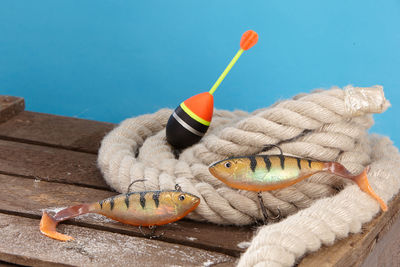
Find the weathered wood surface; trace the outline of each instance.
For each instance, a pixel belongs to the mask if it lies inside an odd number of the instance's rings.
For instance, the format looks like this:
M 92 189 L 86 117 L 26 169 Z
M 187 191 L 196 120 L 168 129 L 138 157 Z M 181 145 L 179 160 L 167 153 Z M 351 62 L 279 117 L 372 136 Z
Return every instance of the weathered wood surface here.
M 0 167 L 0 172 L 6 174 L 24 176 L 43 180 L 61 182 L 71 184 L 75 184 L 87 186 L 95 188 L 109 189 L 100 172 L 96 164 L 97 156 L 93 154 L 67 150 L 58 148 L 29 144 L 11 141 L 0 140 Z
M 62 147 L 66 149 L 91 153 L 97 154 L 100 143 L 105 134 L 114 128 L 114 124 L 103 122 L 73 118 L 26 111 L 24 111 L 0 125 L 0 138 L 48 146 Z
M 373 243 L 371 252 L 362 264 L 362 267 L 387 266 L 400 266 L 400 214 L 398 213 L 393 216 L 393 217 L 384 227 L 379 233 L 375 239 L 374 243 Z
M 103 190 L 99 190 L 71 185 L 49 182 L 32 179 L 25 179 L 4 175 L 0 175 L 0 212 L 39 219 L 43 210 L 53 211 L 60 208 L 87 202 L 94 202 L 115 195 L 116 193 Z M 203 248 L 224 253 L 230 255 L 237 256 L 244 250 L 238 244 L 245 241 L 249 241 L 252 236 L 252 232 L 250 228 L 228 227 L 221 227 L 216 225 L 205 223 L 202 224 L 187 220 L 180 221 L 163 226 L 157 229 L 165 234 L 158 239 L 169 242 L 183 244 L 194 247 Z M 71 224 L 134 236 L 143 237 L 138 228 L 111 220 L 96 214 L 88 214 L 66 222 L 67 224 Z
M 137 228 L 112 221 L 98 215 L 86 215 L 59 225 L 60 231 L 75 236 L 76 240 L 72 242 L 62 243 L 43 237 L 37 229 L 42 209 L 63 207 L 83 202 L 95 201 L 116 194 L 108 188 L 96 166 L 96 154 L 103 136 L 115 126 L 113 124 L 24 111 L 21 112 L 21 99 L 6 107 L 14 109 L 15 113 L 2 113 L 0 108 L 0 125 L 0 208 L 0 263 L 14 263 L 28 265 L 78 265 L 133 264 L 132 259 L 136 262 L 147 266 L 164 264 L 179 265 L 200 265 L 220 262 L 215 266 L 233 266 L 235 258 L 244 250 L 237 245 L 244 241 L 250 241 L 254 229 L 247 227 L 226 227 L 184 220 L 161 227 L 159 231 L 166 232 L 160 240 L 150 240 L 143 238 Z M 302 259 L 299 266 L 376 266 L 399 265 L 399 253 L 400 195 L 389 204 L 389 212 L 382 214 L 363 227 L 363 233 L 353 235 Z M 164 261 L 159 261 L 160 250 L 171 251 L 171 246 L 177 250 L 196 252 L 206 256 L 194 257 L 192 262 L 182 262 L 189 259 L 177 259 L 170 253 Z M 116 240 L 121 240 L 121 244 L 141 244 L 140 248 L 146 248 L 148 255 L 136 254 L 123 246 L 115 245 Z M 5 232 L 10 240 L 17 237 L 19 250 L 13 251 L 6 241 Z M 25 249 L 27 244 L 34 244 L 43 249 L 42 253 L 31 253 Z M 98 237 L 104 250 L 95 251 L 90 240 Z M 111 244 L 121 250 L 114 253 Z M 227 257 L 226 260 L 210 260 Z M 9 237 L 10 229 L 14 235 Z
M 39 220 L 25 218 L 0 213 L 0 227 L 2 234 L 0 241 L 0 258 L 5 261 L 26 265 L 57 266 L 73 265 L 82 266 L 193 266 L 204 266 L 221 263 L 228 263 L 233 264 L 235 258 L 224 254 L 160 241 L 146 239 L 115 233 L 68 225 L 59 226 L 60 230 L 70 235 L 80 237 L 76 241 L 68 242 L 61 242 L 44 237 L 38 230 Z
M 24 110 L 25 106 L 25 104 L 24 99 L 19 97 L 9 96 L 0 95 L 0 123 L 6 121 L 14 116 Z

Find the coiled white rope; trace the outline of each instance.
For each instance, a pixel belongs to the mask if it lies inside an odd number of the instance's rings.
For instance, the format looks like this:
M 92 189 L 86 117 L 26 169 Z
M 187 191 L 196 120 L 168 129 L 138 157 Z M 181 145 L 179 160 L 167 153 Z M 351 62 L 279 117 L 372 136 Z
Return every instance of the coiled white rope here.
M 370 113 L 383 112 L 390 105 L 383 95 L 382 87 L 358 88 L 348 86 L 344 90 L 337 88 L 316 91 L 310 94 L 301 94 L 290 100 L 279 102 L 269 108 L 261 109 L 251 113 L 240 111 L 233 112 L 216 110 L 209 130 L 199 143 L 182 151 L 176 158 L 172 147 L 165 140 L 165 126 L 172 110 L 164 109 L 152 114 L 148 114 L 124 121 L 104 138 L 99 153 L 98 163 L 108 184 L 119 192 L 125 192 L 132 181 L 142 179 L 147 181 L 133 184 L 132 190 L 158 190 L 173 189 L 176 182 L 186 191 L 201 197 L 201 202 L 197 210 L 189 215 L 192 219 L 224 224 L 247 225 L 262 217 L 255 192 L 231 189 L 208 173 L 208 166 L 213 162 L 231 156 L 257 154 L 268 144 L 279 144 L 285 154 L 322 160 L 340 162 L 353 173 L 361 172 L 366 165 L 372 164 L 369 178 L 373 188 L 384 200 L 390 199 L 393 194 L 387 193 L 399 188 L 392 184 L 389 188 L 374 180 L 374 173 L 382 173 L 375 165 L 379 167 L 375 144 L 381 139 L 369 139 L 366 131 L 373 123 Z M 346 234 L 335 229 L 323 230 L 320 225 L 328 223 L 320 221 L 299 223 L 292 217 L 300 216 L 311 209 L 313 217 L 324 218 L 334 212 L 331 207 L 340 196 L 351 194 L 345 202 L 357 209 L 359 201 L 352 202 L 353 198 L 363 199 L 361 206 L 369 202 L 370 206 L 366 208 L 369 215 L 360 215 L 359 224 L 369 220 L 378 210 L 377 203 L 351 183 L 347 183 L 342 179 L 326 173 L 319 173 L 291 187 L 263 193 L 263 198 L 268 210 L 274 214 L 278 209 L 283 216 L 295 214 L 276 224 L 262 227 L 249 248 L 238 263 L 243 266 L 250 266 L 269 261 L 285 266 L 293 265 L 295 259 L 305 253 Z M 314 243 L 290 249 L 274 244 L 277 248 L 273 258 L 269 257 L 271 240 L 269 234 L 278 227 L 304 232 L 302 236 L 310 236 Z M 288 227 L 295 221 L 299 225 L 318 225 L 315 235 L 307 230 Z M 343 218 L 344 212 L 337 212 L 339 221 L 349 226 L 353 219 Z M 329 232 L 330 239 L 324 236 L 318 242 L 318 232 Z M 331 197 L 347 184 L 346 188 L 332 197 L 332 201 L 328 202 L 322 197 Z M 279 232 L 291 239 L 290 234 Z M 287 238 L 277 236 L 277 240 Z M 322 207 L 329 204 L 329 209 Z M 330 213 L 322 216 L 321 212 Z M 351 231 L 358 230 L 352 226 Z M 380 178 L 386 180 L 393 178 Z

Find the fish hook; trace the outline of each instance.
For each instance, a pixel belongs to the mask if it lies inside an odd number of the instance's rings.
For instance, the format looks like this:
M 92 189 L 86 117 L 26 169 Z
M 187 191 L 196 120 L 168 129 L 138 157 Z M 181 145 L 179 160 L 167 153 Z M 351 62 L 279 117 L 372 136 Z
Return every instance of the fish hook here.
M 263 149 L 260 151 L 263 152 L 267 151 L 274 147 L 279 149 L 281 157 L 282 155 L 283 157 L 283 152 L 281 148 L 277 145 L 273 144 L 267 144 L 269 145 L 264 145 Z
M 278 210 L 278 214 L 274 217 L 269 217 L 269 216 L 262 197 L 262 193 L 260 190 L 258 193 L 258 197 L 260 206 L 263 216 L 263 220 L 264 224 L 268 224 L 269 219 L 270 220 L 275 221 L 281 218 L 281 213 L 279 208 L 276 210 Z
M 127 192 L 128 193 L 130 193 L 130 189 L 133 184 L 137 182 L 143 182 L 147 180 L 145 179 L 137 179 L 139 180 L 135 180 L 132 182 L 131 183 L 128 187 Z

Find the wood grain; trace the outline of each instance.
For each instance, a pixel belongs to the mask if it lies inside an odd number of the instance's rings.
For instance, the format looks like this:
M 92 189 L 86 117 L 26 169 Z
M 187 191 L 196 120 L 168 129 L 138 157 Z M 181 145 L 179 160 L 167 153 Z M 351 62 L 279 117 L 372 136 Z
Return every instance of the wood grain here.
M 371 247 L 371 251 L 362 264 L 362 267 L 388 266 L 399 266 L 400 264 L 400 213 L 397 213 L 384 227 L 379 233 Z
M 0 175 L 0 212 L 40 219 L 43 208 L 50 211 L 60 208 L 74 205 L 86 202 L 93 202 L 98 201 L 116 194 L 112 192 L 82 187 L 78 186 L 47 182 L 4 175 Z M 157 231 L 165 233 L 160 239 L 169 242 L 182 244 L 198 248 L 202 248 L 223 253 L 234 256 L 238 256 L 244 250 L 237 245 L 245 241 L 250 241 L 254 230 L 250 227 L 227 227 L 206 223 L 195 222 L 187 220 L 183 220 L 160 227 Z M 133 236 L 143 236 L 137 227 L 126 225 L 96 214 L 88 214 L 66 222 L 66 223 L 112 232 L 120 233 Z M 78 240 L 81 237 L 75 236 Z
M 17 114 L 24 110 L 25 106 L 24 98 L 11 96 L 0 95 L 0 123 L 4 122 L 8 120 Z
M 370 222 L 363 226 L 362 233 L 352 234 L 347 238 L 338 241 L 333 245 L 329 247 L 323 247 L 315 253 L 312 253 L 303 258 L 298 265 L 299 267 L 312 266 L 360 266 L 364 261 L 367 256 L 373 249 L 377 249 L 382 244 L 376 242 L 379 238 L 380 233 L 391 220 L 394 216 L 398 216 L 400 209 L 400 193 L 394 197 L 394 199 L 390 202 L 388 211 L 384 213 L 381 213 Z M 399 234 L 399 228 L 394 230 Z
M 68 242 L 60 242 L 43 236 L 38 229 L 38 220 L 3 214 L 0 214 L 1 237 L 0 242 L 0 260 L 13 263 L 25 265 L 58 266 L 72 265 L 77 266 L 128 266 L 132 265 L 137 266 L 201 266 L 228 262 L 233 264 L 235 258 L 222 254 L 176 244 L 172 244 L 160 241 L 151 240 L 108 232 L 68 225 L 60 226 L 61 230 L 80 239 Z
M 97 156 L 93 154 L 85 153 L 50 147 L 22 143 L 10 141 L 0 140 L 0 172 L 13 175 L 18 175 L 43 180 L 82 185 L 90 187 L 110 190 L 103 178 L 96 164 Z
M 115 126 L 114 124 L 89 120 L 80 119 L 40 113 L 34 112 L 24 111 L 2 124 L 0 124 L 0 138 L 15 141 L 64 148 L 70 150 L 92 153 L 96 154 L 100 146 L 100 143 L 105 134 L 112 130 Z

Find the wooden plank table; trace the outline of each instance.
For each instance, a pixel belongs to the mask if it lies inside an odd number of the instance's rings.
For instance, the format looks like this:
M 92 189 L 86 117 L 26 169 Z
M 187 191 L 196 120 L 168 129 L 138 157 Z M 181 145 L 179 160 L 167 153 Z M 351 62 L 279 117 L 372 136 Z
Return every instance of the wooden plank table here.
M 244 249 L 241 243 L 250 241 L 254 233 L 255 227 L 218 226 L 211 224 L 182 220 L 162 227 L 163 236 L 155 240 L 143 237 L 138 228 L 113 221 L 99 215 L 91 214 L 67 221 L 58 227 L 61 232 L 75 236 L 76 240 L 66 243 L 53 240 L 40 234 L 38 228 L 42 210 L 64 207 L 84 202 L 96 201 L 116 194 L 105 183 L 96 165 L 97 153 L 101 140 L 115 125 L 113 124 L 32 112 L 24 110 L 24 102 L 22 98 L 0 96 L 0 265 L 8 266 L 13 264 L 51 266 L 79 265 L 84 266 L 140 264 L 146 266 L 233 266 Z M 399 264 L 399 250 L 400 231 L 391 225 L 400 226 L 400 198 L 398 195 L 390 204 L 389 212 L 382 214 L 364 227 L 363 233 L 341 240 L 331 247 L 322 249 L 303 258 L 297 265 L 301 266 L 347 266 L 375 264 L 395 263 Z M 397 246 L 393 253 L 387 251 L 393 246 Z

